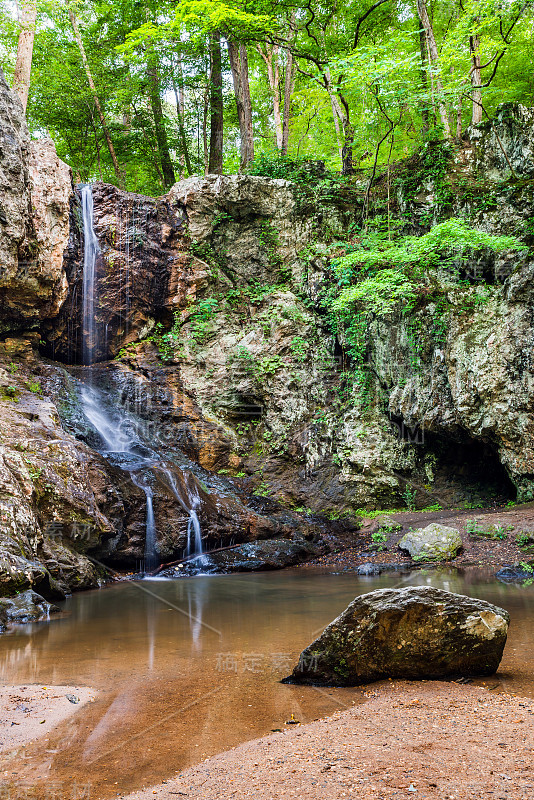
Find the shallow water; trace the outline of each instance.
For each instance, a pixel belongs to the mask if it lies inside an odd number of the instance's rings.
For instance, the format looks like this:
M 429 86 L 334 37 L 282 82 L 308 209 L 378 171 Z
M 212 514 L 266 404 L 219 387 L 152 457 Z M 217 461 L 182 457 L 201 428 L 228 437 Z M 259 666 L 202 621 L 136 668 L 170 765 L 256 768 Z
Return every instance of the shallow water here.
M 322 689 L 282 685 L 279 680 L 290 672 L 301 650 L 358 594 L 388 586 L 426 584 L 483 598 L 506 608 L 513 619 L 499 676 L 486 682 L 495 689 L 534 696 L 534 588 L 503 585 L 475 570 L 466 573 L 421 571 L 399 577 L 398 573 L 372 578 L 302 569 L 252 575 L 205 576 L 175 581 L 156 580 L 117 584 L 101 590 L 76 595 L 65 603 L 62 615 L 48 623 L 23 626 L 0 638 L 0 661 L 4 683 L 73 684 L 92 686 L 100 692 L 99 697 L 43 741 L 26 747 L 24 757 L 1 762 L 4 786 L 18 786 L 9 797 L 43 797 L 43 785 L 58 785 L 57 798 L 106 798 L 162 781 L 189 764 L 283 726 L 292 717 L 305 722 L 365 700 L 362 689 Z

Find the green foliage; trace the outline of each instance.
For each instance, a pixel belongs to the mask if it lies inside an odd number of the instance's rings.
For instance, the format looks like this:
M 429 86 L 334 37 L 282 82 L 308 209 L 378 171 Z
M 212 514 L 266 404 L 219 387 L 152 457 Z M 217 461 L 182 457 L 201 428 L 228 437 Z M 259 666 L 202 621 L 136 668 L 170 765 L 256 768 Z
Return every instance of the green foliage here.
M 491 288 L 479 282 L 474 287 L 461 277 L 461 264 L 478 252 L 500 253 L 513 250 L 520 257 L 528 249 L 514 236 L 495 236 L 471 227 L 462 220 L 453 218 L 434 226 L 422 236 L 391 236 L 391 224 L 384 228 L 384 221 L 379 219 L 345 246 L 345 254 L 334 258 L 332 262 L 332 282 L 323 291 L 320 302 L 325 312 L 329 329 L 343 344 L 351 365 L 351 386 L 364 408 L 370 403 L 371 380 L 367 362 L 367 335 L 370 322 L 373 318 L 383 318 L 395 312 L 403 315 L 413 354 L 412 365 L 417 370 L 428 345 L 443 346 L 446 339 L 450 312 L 471 312 L 491 298 Z M 457 290 L 453 305 L 448 292 L 455 286 Z
M 446 269 L 452 267 L 459 268 L 461 261 L 479 251 L 487 251 L 496 254 L 508 251 L 516 251 L 519 255 L 528 253 L 528 248 L 514 236 L 496 236 L 469 226 L 464 220 L 452 218 L 431 228 L 429 232 L 421 236 L 405 236 L 392 241 L 369 242 L 375 246 L 353 251 L 332 263 L 335 274 L 341 284 L 345 284 L 357 276 L 382 269 L 393 269 L 402 270 L 415 278 L 419 278 L 427 271 L 434 268 Z
M 308 342 L 301 337 L 294 337 L 291 342 L 291 350 L 296 360 L 300 362 L 304 362 L 307 358 L 308 352 L 310 346 Z
M 255 371 L 258 378 L 262 378 L 267 376 L 271 376 L 284 367 L 285 363 L 281 357 L 277 355 L 272 356 L 267 356 L 263 358 L 256 364 Z
M 407 485 L 402 495 L 403 498 L 406 504 L 406 507 L 410 510 L 415 510 L 416 504 L 416 499 L 417 491 L 415 488 L 411 488 Z
M 479 520 L 475 519 L 473 520 L 466 520 L 465 525 L 464 525 L 466 533 L 477 537 L 501 541 L 506 539 L 509 531 L 514 529 L 512 525 L 507 526 L 490 524 L 485 524 Z
M 204 343 L 209 337 L 213 330 L 213 319 L 218 309 L 218 300 L 214 298 L 208 298 L 198 301 L 190 317 L 190 325 L 191 335 L 194 341 L 198 344 Z
M 534 543 L 534 535 L 531 533 L 522 531 L 517 534 L 515 539 L 516 543 L 519 547 L 526 547 L 533 543 Z

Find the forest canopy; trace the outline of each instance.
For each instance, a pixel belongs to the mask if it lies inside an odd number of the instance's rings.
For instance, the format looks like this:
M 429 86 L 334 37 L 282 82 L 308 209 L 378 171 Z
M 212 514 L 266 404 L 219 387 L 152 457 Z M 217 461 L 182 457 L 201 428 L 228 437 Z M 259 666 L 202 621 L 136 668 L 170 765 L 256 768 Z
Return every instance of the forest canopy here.
M 513 101 L 534 106 L 534 2 L 521 0 L 317 0 L 181 0 L 116 0 L 112 1 L 0 0 L 0 65 L 27 107 L 27 121 L 34 136 L 52 136 L 60 154 L 81 181 L 102 179 L 142 193 L 159 194 L 181 177 L 208 172 L 258 171 L 258 164 L 269 164 L 282 175 L 299 159 L 324 161 L 326 169 L 346 174 L 373 169 L 410 155 L 427 140 L 460 138 L 467 125 L 490 118 L 499 103 Z

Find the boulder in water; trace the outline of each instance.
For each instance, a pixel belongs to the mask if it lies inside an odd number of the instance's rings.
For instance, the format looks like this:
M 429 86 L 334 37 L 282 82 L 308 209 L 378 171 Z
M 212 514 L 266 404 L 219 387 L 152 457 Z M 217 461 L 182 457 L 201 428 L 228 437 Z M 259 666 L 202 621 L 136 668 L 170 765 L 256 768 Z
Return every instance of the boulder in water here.
M 407 550 L 414 561 L 447 561 L 454 558 L 463 545 L 459 531 L 455 528 L 445 526 L 438 523 L 432 523 L 424 528 L 410 531 L 399 541 L 399 548 Z
M 324 545 L 316 544 L 303 538 L 294 538 L 292 539 L 271 539 L 245 543 L 226 551 L 210 554 L 210 564 L 218 571 L 226 572 L 270 570 L 283 568 L 304 562 L 325 551 Z
M 429 587 L 406 587 L 408 588 L 379 590 L 359 596 L 324 631 L 318 638 L 303 651 L 293 673 L 283 682 L 317 685 L 352 686 L 391 677 L 412 679 L 431 678 L 437 679 L 457 675 L 491 675 L 498 669 L 506 641 L 509 619 L 506 611 L 487 602 Z
M 48 602 L 40 595 L 30 589 L 10 598 L 0 598 L 0 624 L 5 627 L 6 624 L 15 623 L 25 623 L 48 619 L 50 613 L 59 612 L 60 608 Z

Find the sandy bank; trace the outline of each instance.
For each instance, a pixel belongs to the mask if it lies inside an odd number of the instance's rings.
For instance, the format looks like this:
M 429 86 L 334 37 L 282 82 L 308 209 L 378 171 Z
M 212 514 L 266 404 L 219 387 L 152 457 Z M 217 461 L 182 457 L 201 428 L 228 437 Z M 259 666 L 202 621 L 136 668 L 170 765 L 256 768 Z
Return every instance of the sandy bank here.
M 502 693 L 496 694 L 483 688 L 440 682 L 384 682 L 367 688 L 368 702 L 306 725 L 287 726 L 287 730 L 245 744 L 186 770 L 164 784 L 128 796 L 128 800 L 175 800 L 179 796 L 207 800 L 252 798 L 256 800 L 286 798 L 334 799 L 354 797 L 377 800 L 389 798 L 431 798 L 437 800 L 473 800 L 486 797 L 514 800 L 532 800 L 534 793 L 534 701 Z
M 50 732 L 53 728 L 76 712 L 95 697 L 96 693 L 88 687 L 62 686 L 47 686 L 29 684 L 25 685 L 0 685 L 0 754 L 20 747 Z

